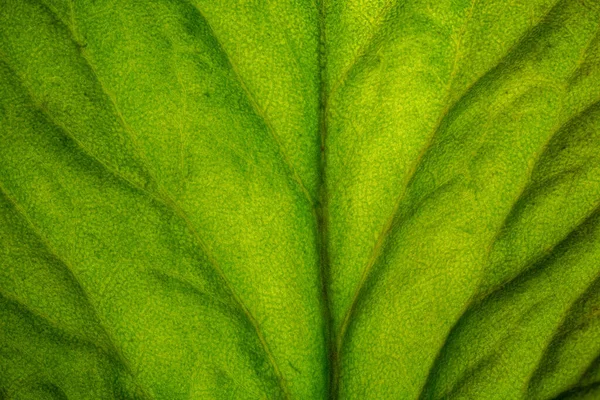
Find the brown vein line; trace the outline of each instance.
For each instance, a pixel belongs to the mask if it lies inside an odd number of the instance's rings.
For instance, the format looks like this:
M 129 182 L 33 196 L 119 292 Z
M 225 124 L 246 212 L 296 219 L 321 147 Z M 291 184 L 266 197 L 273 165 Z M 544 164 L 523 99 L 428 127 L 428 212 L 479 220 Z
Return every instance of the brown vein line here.
M 383 253 L 383 246 L 392 229 L 394 221 L 402 203 L 406 197 L 408 187 L 410 186 L 416 176 L 418 169 L 426 154 L 433 146 L 434 140 L 441 128 L 443 121 L 450 111 L 464 96 L 452 104 L 450 104 L 450 97 L 454 80 L 458 71 L 458 63 L 460 55 L 462 40 L 472 16 L 477 0 L 472 0 L 471 7 L 459 34 L 452 70 L 448 82 L 445 95 L 447 104 L 440 114 L 425 144 L 409 171 L 404 188 L 398 196 L 391 213 L 379 235 L 353 296 L 351 304 L 343 319 L 337 339 L 337 351 L 341 352 L 349 324 L 355 312 L 357 303 L 366 281 L 373 267 L 376 263 Z
M 99 326 L 109 340 L 109 343 L 121 364 L 125 367 L 126 371 L 133 377 L 137 385 L 142 391 L 146 398 L 152 398 L 143 386 L 138 383 L 137 376 L 125 356 L 116 345 L 113 337 L 104 324 L 99 316 L 96 308 L 83 284 L 82 284 L 70 263 L 63 257 L 61 257 L 29 217 L 29 216 L 20 205 L 15 198 L 13 198 L 5 187 L 1 179 L 0 182 L 0 193 L 7 199 L 14 209 L 24 220 L 29 227 L 30 231 L 37 237 L 39 241 L 50 255 L 64 266 L 67 273 L 79 289 L 84 298 L 85 302 L 90 306 L 91 311 Z
M 235 291 L 206 244 L 205 244 L 181 207 L 161 188 L 156 179 L 152 177 L 158 188 L 158 195 L 153 194 L 124 177 L 117 171 L 109 167 L 78 141 L 74 138 L 76 137 L 59 125 L 55 125 L 78 145 L 84 154 L 96 161 L 114 175 L 135 188 L 140 190 L 170 209 L 183 221 L 209 262 L 213 267 L 228 290 L 254 329 L 261 345 L 274 371 L 283 394 L 288 398 L 290 397 L 285 381 L 276 361 L 264 337 L 257 321 L 242 301 Z M 83 59 L 88 65 L 96 80 L 107 97 L 111 102 L 118 117 L 123 127 L 128 133 L 141 160 L 146 160 L 140 154 L 133 134 L 120 112 L 115 101 L 109 94 L 99 78 L 93 66 L 86 57 L 81 46 L 77 46 Z M 42 0 L 37 0 L 39 4 L 46 8 L 58 21 L 62 23 L 53 10 L 44 4 Z M 78 43 L 77 38 L 71 28 L 65 25 L 67 31 L 75 43 Z M 151 169 L 146 165 L 146 168 L 150 174 Z

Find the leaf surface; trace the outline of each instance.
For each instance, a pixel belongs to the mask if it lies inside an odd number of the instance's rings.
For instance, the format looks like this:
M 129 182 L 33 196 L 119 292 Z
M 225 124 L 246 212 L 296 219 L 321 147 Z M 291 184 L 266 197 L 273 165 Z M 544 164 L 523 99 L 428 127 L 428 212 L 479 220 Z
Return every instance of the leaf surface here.
M 0 399 L 597 399 L 600 392 L 600 3 L 595 0 L 536 0 L 520 2 L 464 0 L 432 1 L 248 1 L 162 0 L 150 2 L 98 0 L 0 0 Z

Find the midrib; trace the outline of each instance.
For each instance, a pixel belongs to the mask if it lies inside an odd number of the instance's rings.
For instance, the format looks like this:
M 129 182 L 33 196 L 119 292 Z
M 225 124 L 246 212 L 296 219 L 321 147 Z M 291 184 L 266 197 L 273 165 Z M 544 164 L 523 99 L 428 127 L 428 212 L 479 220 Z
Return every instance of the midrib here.
M 327 158 L 326 153 L 326 141 L 328 125 L 327 121 L 328 99 L 327 64 L 326 17 L 326 0 L 317 0 L 319 31 L 318 58 L 319 75 L 318 134 L 320 145 L 320 156 L 318 160 L 318 167 L 319 175 L 317 200 L 316 204 L 317 226 L 318 235 L 317 242 L 318 247 L 320 276 L 322 288 L 322 302 L 324 326 L 324 337 L 327 357 L 325 361 L 326 379 L 326 399 L 338 399 L 338 383 L 339 369 L 334 328 L 330 303 L 329 289 L 330 267 L 328 248 L 328 203 L 326 173 Z

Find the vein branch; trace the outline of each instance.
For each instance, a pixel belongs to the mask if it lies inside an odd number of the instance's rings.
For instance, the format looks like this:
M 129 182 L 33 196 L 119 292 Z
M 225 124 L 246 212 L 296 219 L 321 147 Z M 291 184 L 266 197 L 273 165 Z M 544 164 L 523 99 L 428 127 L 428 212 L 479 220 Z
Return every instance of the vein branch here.
M 456 42 L 456 46 L 452 69 L 448 81 L 446 88 L 445 101 L 446 106 L 444 107 L 437 120 L 432 131 L 428 136 L 425 144 L 417 157 L 411 166 L 402 190 L 398 196 L 391 213 L 380 232 L 364 269 L 360 280 L 354 292 L 350 306 L 345 314 L 340 327 L 340 331 L 337 337 L 337 351 L 341 352 L 351 319 L 355 313 L 356 307 L 366 282 L 373 268 L 382 255 L 385 243 L 391 233 L 401 205 L 407 197 L 408 189 L 414 180 L 427 152 L 432 148 L 435 138 L 441 129 L 443 120 L 448 116 L 450 111 L 458 101 L 453 103 L 450 102 L 454 80 L 458 72 L 458 66 L 460 58 L 462 41 L 468 25 L 472 17 L 477 0 L 472 0 L 470 9 L 464 23 L 459 32 Z
M 146 160 L 140 153 L 132 128 L 126 123 L 115 100 L 103 84 L 93 65 L 85 55 L 81 46 L 77 46 L 82 57 L 86 62 L 105 95 L 110 101 L 121 124 L 132 140 L 133 146 L 139 157 L 144 163 L 145 167 L 158 188 L 157 194 L 152 193 L 136 184 L 122 175 L 119 171 L 110 167 L 96 156 L 90 150 L 65 128 L 55 122 L 47 111 L 40 107 L 32 93 L 28 90 L 31 99 L 57 127 L 77 144 L 84 154 L 96 161 L 108 171 L 129 185 L 139 190 L 170 209 L 183 221 L 202 251 L 245 316 L 252 326 L 267 357 L 274 371 L 283 394 L 287 398 L 291 398 L 288 389 L 280 369 L 261 330 L 258 322 L 236 292 L 210 250 L 193 225 L 182 208 L 173 200 L 165 189 L 159 184 Z M 71 26 L 65 26 L 73 41 L 79 45 L 78 38 L 74 30 L 76 25 Z M 60 21 L 54 10 L 46 5 L 42 0 L 37 1 Z M 75 25 L 75 18 L 72 0 L 71 1 L 71 20 Z M 15 70 L 14 75 L 18 77 Z
M 5 187 L 3 182 L 0 180 L 0 194 L 4 196 L 12 206 L 16 213 L 22 217 L 29 229 L 38 239 L 49 255 L 62 264 L 65 270 L 82 295 L 86 304 L 88 304 L 93 316 L 101 330 L 105 335 L 112 350 L 121 364 L 134 380 L 146 398 L 152 398 L 143 386 L 140 385 L 132 368 L 127 359 L 116 344 L 112 335 L 102 321 L 97 311 L 97 307 L 92 300 L 88 292 L 71 265 L 50 243 L 18 202 L 9 192 Z
M 309 192 L 305 184 L 298 174 L 285 150 L 280 136 L 276 131 L 265 110 L 261 107 L 256 98 L 239 72 L 236 65 L 229 54 L 225 49 L 222 43 L 217 36 L 212 26 L 203 11 L 191 0 L 186 0 L 194 7 L 208 27 L 211 35 L 218 47 L 219 52 L 224 56 L 233 74 L 235 79 L 239 84 L 244 94 L 251 106 L 255 115 L 257 115 L 263 122 L 269 134 L 275 143 L 281 159 L 292 178 L 302 193 L 313 209 L 316 207 L 313 197 Z

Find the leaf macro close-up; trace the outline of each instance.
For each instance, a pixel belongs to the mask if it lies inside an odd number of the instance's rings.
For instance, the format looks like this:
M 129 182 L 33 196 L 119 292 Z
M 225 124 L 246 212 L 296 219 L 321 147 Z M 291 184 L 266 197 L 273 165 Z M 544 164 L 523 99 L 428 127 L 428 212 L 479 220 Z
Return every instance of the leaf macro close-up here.
M 0 0 L 0 400 L 194 400 L 198 399 L 367 400 L 600 400 L 600 0 Z

